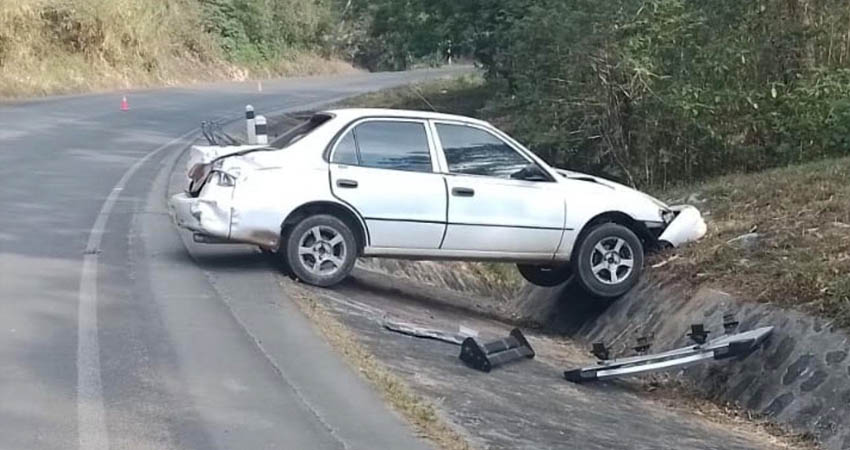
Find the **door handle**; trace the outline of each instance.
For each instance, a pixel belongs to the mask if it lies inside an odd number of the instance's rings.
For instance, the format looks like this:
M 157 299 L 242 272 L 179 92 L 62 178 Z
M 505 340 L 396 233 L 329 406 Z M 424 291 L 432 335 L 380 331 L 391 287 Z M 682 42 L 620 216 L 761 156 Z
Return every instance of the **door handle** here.
M 474 190 L 470 188 L 460 187 L 456 187 L 452 189 L 452 195 L 462 197 L 470 197 L 474 196 Z
M 358 186 L 358 182 L 354 180 L 346 179 L 338 179 L 336 183 L 338 187 L 343 188 L 357 188 Z

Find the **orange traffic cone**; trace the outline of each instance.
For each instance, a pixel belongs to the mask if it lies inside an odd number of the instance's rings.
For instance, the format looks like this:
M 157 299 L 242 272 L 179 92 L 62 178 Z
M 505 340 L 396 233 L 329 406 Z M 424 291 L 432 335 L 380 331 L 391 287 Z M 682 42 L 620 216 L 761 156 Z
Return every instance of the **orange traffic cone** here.
M 126 96 L 123 96 L 120 107 L 121 111 L 129 111 L 129 105 Z

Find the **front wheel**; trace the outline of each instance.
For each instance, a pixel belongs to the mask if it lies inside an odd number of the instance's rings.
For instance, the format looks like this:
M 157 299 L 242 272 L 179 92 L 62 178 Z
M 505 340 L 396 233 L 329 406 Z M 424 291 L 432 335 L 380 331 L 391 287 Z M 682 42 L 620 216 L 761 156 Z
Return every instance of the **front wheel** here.
M 642 244 L 634 232 L 623 226 L 613 223 L 605 223 L 594 228 L 585 235 L 579 244 L 578 251 L 572 261 L 577 280 L 588 293 L 600 298 L 610 299 L 624 295 L 637 283 L 643 271 L 644 253 Z
M 569 280 L 573 273 L 573 271 L 569 264 L 558 265 L 554 266 L 550 265 L 538 265 L 518 264 L 517 267 L 521 275 L 529 282 L 535 285 L 543 287 L 551 287 L 559 285 Z
M 328 287 L 339 283 L 351 272 L 357 257 L 357 246 L 355 236 L 348 226 L 342 220 L 330 215 L 316 215 L 305 218 L 294 227 L 288 234 L 286 241 L 286 256 L 287 262 L 293 274 L 299 279 L 308 284 L 323 287 Z

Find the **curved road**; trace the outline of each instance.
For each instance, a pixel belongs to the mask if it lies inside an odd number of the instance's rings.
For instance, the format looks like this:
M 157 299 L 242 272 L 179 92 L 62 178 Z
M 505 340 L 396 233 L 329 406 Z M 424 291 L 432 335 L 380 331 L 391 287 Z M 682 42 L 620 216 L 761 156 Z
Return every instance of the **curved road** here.
M 449 70 L 426 71 L 267 81 L 259 94 L 254 83 L 228 83 L 129 93 L 130 112 L 118 112 L 120 96 L 116 93 L 61 97 L 0 106 L 0 328 L 0 449 L 210 448 L 413 449 L 426 447 L 359 377 L 335 356 L 291 302 L 274 302 L 281 293 L 273 275 L 255 271 L 239 275 L 239 253 L 213 252 L 195 246 L 173 227 L 165 209 L 165 195 L 174 188 L 171 170 L 186 146 L 197 138 L 198 121 L 211 118 L 236 118 L 248 102 L 261 112 L 312 107 L 347 96 L 447 74 Z M 235 269 L 214 274 L 204 269 L 218 265 Z

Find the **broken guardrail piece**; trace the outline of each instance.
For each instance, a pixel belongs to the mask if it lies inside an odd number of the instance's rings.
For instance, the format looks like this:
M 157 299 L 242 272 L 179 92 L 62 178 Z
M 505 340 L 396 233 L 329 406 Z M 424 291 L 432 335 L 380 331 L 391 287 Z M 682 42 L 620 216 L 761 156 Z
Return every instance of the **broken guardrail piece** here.
M 564 371 L 564 377 L 569 381 L 579 383 L 653 372 L 686 366 L 708 360 L 718 360 L 745 355 L 756 349 L 771 333 L 774 327 L 768 326 L 749 331 L 735 334 L 728 334 L 703 343 L 680 348 L 657 354 L 646 355 L 599 361 L 596 366 L 582 368 Z M 698 330 L 692 329 L 692 334 L 702 334 L 705 330 Z
M 384 327 L 388 330 L 406 335 L 416 337 L 437 340 L 461 346 L 465 339 L 468 338 L 473 330 L 468 330 L 461 326 L 461 332 L 456 333 L 448 332 L 442 330 L 424 327 L 411 323 L 397 321 L 385 318 L 383 322 Z
M 652 340 L 650 336 L 641 336 L 636 339 L 636 344 L 633 348 L 634 351 L 639 354 L 645 354 L 651 347 Z
M 513 329 L 508 337 L 487 343 L 481 344 L 473 337 L 466 338 L 462 343 L 459 357 L 464 363 L 473 368 L 487 373 L 494 367 L 522 358 L 534 358 L 535 352 L 519 329 Z
M 709 331 L 705 330 L 704 324 L 692 324 L 691 327 L 691 332 L 687 336 L 694 342 L 699 345 L 705 344 L 708 338 Z
M 739 322 L 735 318 L 734 314 L 729 313 L 723 316 L 723 324 L 724 330 L 726 334 L 732 334 L 738 326 Z
M 610 358 L 610 350 L 605 346 L 603 342 L 597 342 L 593 344 L 591 353 L 595 356 L 600 360 L 606 360 Z

